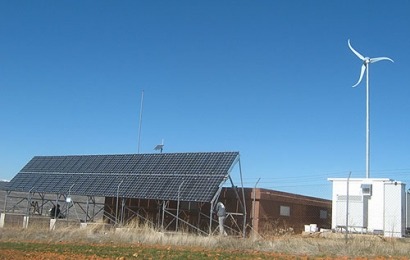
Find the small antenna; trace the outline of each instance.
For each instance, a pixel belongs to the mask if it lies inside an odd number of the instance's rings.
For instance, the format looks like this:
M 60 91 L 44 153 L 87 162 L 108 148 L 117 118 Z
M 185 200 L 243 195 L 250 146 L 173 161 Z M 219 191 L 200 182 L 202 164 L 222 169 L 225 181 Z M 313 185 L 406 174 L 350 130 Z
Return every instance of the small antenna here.
M 154 150 L 158 151 L 159 150 L 161 154 L 163 151 L 164 143 L 164 139 L 162 139 L 162 143 L 155 146 Z
M 140 147 L 141 135 L 142 122 L 143 106 L 144 90 L 142 90 L 141 97 L 141 103 L 140 110 L 139 123 L 138 140 L 138 147 L 137 152 L 139 155 L 140 151 Z

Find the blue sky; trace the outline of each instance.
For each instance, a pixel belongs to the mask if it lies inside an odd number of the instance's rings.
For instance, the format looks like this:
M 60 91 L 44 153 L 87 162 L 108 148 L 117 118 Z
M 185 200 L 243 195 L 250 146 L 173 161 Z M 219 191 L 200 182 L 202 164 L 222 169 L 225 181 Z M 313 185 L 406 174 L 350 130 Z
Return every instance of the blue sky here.
M 352 170 L 352 177 L 365 177 L 365 84 L 352 88 L 359 76 L 361 62 L 348 48 L 347 39 L 351 39 L 352 46 L 364 55 L 372 57 L 389 56 L 395 63 L 383 61 L 370 67 L 371 115 L 371 177 L 391 178 L 410 184 L 410 101 L 410 34 L 410 1 L 297 1 L 0 1 L 0 179 L 10 180 L 34 155 L 104 154 L 137 153 L 141 94 L 144 89 L 144 103 L 140 149 L 140 153 L 154 153 L 154 146 L 165 140 L 164 152 L 240 151 L 244 185 L 253 187 L 260 177 L 258 186 L 330 199 L 331 185 L 326 178 L 347 176 Z M 239 183 L 237 166 L 233 173 L 235 182 Z

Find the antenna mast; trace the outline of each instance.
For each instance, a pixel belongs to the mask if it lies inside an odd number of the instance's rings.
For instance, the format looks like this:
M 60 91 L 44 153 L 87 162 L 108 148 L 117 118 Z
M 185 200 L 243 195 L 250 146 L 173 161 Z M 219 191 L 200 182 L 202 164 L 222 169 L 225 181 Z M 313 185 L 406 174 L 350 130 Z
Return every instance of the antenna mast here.
M 140 110 L 139 123 L 138 140 L 138 147 L 137 152 L 139 155 L 140 151 L 140 147 L 141 135 L 142 121 L 143 107 L 144 91 L 145 90 L 142 90 L 141 97 L 141 103 Z

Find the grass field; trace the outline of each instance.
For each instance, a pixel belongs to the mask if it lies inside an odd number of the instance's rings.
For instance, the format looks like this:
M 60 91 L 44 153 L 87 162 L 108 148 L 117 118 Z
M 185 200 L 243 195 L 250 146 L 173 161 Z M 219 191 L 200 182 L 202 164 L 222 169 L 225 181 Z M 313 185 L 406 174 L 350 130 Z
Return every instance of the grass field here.
M 98 225 L 84 229 L 68 228 L 63 228 L 53 231 L 45 231 L 34 228 L 24 229 L 6 228 L 0 229 L 0 259 L 354 259 L 409 259 L 410 253 L 410 239 L 397 239 L 374 236 L 352 236 L 346 241 L 342 234 L 331 234 L 327 237 L 304 237 L 300 235 L 286 235 L 269 239 L 261 239 L 226 237 L 213 237 L 182 233 L 165 233 L 159 232 L 149 227 L 132 226 L 120 229 L 108 229 Z

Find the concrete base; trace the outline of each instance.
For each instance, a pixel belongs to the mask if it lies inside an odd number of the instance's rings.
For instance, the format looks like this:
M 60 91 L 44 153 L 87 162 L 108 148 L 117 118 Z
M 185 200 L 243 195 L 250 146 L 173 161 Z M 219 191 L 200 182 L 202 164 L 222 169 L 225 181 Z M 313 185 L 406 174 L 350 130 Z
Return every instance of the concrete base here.
M 74 228 L 78 228 L 80 223 L 78 223 L 80 222 L 75 220 L 59 219 L 50 219 L 50 230 L 53 230 L 63 228 L 70 228 L 70 227 Z M 81 225 L 80 226 L 81 228 Z
M 55 230 L 57 221 L 57 219 L 50 219 L 50 225 L 49 229 L 51 230 Z
M 29 224 L 30 217 L 28 216 L 24 216 L 23 219 L 23 228 L 27 229 Z
M 0 216 L 0 228 L 3 228 L 5 223 L 5 213 L 1 213 Z
M 88 224 L 89 223 L 80 223 L 80 229 L 82 229 L 87 228 Z
M 108 230 L 112 228 L 113 226 L 111 224 L 101 223 L 80 223 L 80 228 L 90 228 L 96 230 Z
M 23 227 L 24 219 L 25 215 L 21 214 L 14 214 L 10 213 L 6 214 L 7 213 L 1 213 L 0 220 L 0 226 L 1 228 L 8 227 L 14 227 L 19 228 Z

